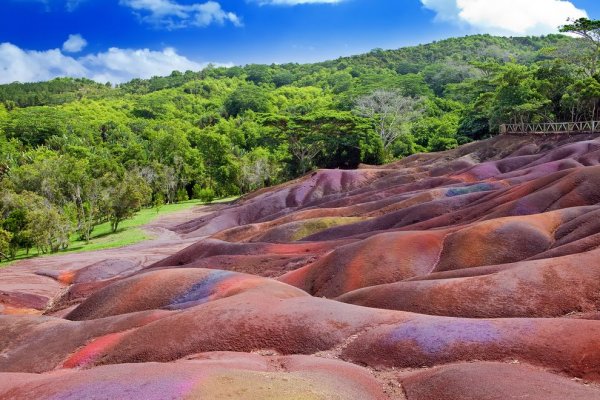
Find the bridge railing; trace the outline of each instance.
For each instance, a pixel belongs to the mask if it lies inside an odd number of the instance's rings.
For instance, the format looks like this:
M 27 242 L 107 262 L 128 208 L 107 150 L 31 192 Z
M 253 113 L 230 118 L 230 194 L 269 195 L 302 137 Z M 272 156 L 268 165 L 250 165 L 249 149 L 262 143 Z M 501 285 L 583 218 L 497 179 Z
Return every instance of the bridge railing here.
M 533 134 L 538 134 L 542 135 L 547 134 L 554 134 L 589 133 L 595 133 L 600 132 L 600 121 L 586 121 L 582 122 L 549 123 L 534 123 L 512 124 L 506 124 L 500 125 L 500 134 L 514 134 L 518 135 Z

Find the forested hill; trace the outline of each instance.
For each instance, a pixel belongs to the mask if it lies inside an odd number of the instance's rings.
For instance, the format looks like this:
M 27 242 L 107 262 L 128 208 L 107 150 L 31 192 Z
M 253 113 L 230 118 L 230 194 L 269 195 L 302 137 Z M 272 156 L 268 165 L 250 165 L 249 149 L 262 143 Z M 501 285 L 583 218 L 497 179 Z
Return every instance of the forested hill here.
M 279 86 L 286 85 L 305 86 L 317 83 L 321 86 L 334 87 L 329 76 L 325 79 L 313 76 L 311 80 L 305 80 L 309 76 L 322 72 L 331 74 L 337 71 L 349 72 L 355 78 L 365 74 L 373 76 L 385 70 L 399 75 L 414 74 L 432 75 L 449 62 L 467 67 L 474 61 L 496 60 L 500 62 L 512 61 L 528 65 L 547 58 L 548 54 L 540 54 L 540 49 L 565 49 L 574 42 L 572 38 L 562 35 L 552 35 L 540 37 L 518 37 L 510 38 L 485 35 L 475 35 L 461 38 L 452 38 L 437 42 L 394 50 L 375 49 L 368 53 L 314 64 L 250 65 L 244 67 L 216 68 L 203 72 L 188 71 L 185 75 L 176 73 L 168 77 L 157 77 L 147 80 L 136 79 L 121 86 L 128 92 L 142 94 L 163 89 L 179 87 L 191 81 L 203 79 L 208 76 L 224 78 L 247 75 L 250 81 L 261 83 L 269 83 Z M 87 79 L 67 79 L 63 78 L 41 83 L 14 83 L 0 86 L 0 102 L 14 101 L 19 107 L 59 104 L 83 98 L 109 96 L 111 92 L 110 85 L 100 84 Z M 427 83 L 435 84 L 431 76 Z M 260 76 L 265 70 L 268 77 Z M 344 88 L 338 84 L 338 90 Z M 372 71 L 364 71 L 365 67 Z
M 0 257 L 18 247 L 56 248 L 67 244 L 64 239 L 74 230 L 85 238 L 98 222 L 110 220 L 116 224 L 141 206 L 197 197 L 206 198 L 243 193 L 302 175 L 313 168 L 355 168 L 359 163 L 378 164 L 417 152 L 443 150 L 496 133 L 501 122 L 587 119 L 596 117 L 600 88 L 596 71 L 598 56 L 584 41 L 560 35 L 520 38 L 506 38 L 476 35 L 396 50 L 374 50 L 369 53 L 315 64 L 249 65 L 242 67 L 209 67 L 201 71 L 173 72 L 170 76 L 135 80 L 115 86 L 82 79 L 59 78 L 49 82 L 0 85 Z M 44 236 L 31 230 L 44 224 L 59 227 Z M 35 214 L 34 210 L 46 207 L 47 212 Z
M 475 35 L 466 37 L 452 38 L 421 45 L 392 50 L 375 49 L 368 53 L 354 56 L 340 58 L 334 61 L 329 61 L 318 64 L 324 66 L 337 66 L 341 63 L 371 67 L 384 67 L 394 70 L 399 73 L 416 73 L 433 64 L 447 61 L 464 62 L 468 63 L 475 60 L 493 59 L 507 61 L 511 59 L 524 64 L 531 64 L 540 59 L 538 52 L 541 49 L 567 45 L 573 42 L 572 38 L 562 35 L 551 35 L 539 37 L 500 37 L 488 35 Z

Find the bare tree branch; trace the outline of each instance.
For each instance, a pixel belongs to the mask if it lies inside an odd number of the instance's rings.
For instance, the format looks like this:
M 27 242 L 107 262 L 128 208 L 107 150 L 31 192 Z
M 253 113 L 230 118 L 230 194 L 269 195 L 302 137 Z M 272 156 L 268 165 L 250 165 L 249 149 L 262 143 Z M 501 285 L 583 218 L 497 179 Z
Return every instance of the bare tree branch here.
M 422 111 L 422 100 L 418 98 L 406 97 L 397 91 L 380 89 L 369 95 L 359 98 L 355 104 L 355 112 L 361 116 L 373 119 L 376 126 L 377 132 L 381 139 L 386 150 L 403 134 L 403 129 L 405 125 L 415 120 Z

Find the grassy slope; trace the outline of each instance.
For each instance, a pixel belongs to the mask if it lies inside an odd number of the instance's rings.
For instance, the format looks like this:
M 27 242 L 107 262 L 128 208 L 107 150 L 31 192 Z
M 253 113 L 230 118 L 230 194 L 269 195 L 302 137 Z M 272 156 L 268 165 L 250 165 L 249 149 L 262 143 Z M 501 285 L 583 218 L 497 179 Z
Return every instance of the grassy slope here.
M 198 200 L 190 200 L 176 204 L 170 204 L 162 206 L 158 212 L 155 208 L 144 209 L 137 213 L 134 218 L 122 222 L 117 232 L 113 234 L 108 222 L 95 227 L 90 243 L 79 240 L 77 235 L 73 235 L 71 244 L 68 249 L 57 253 L 62 254 L 70 252 L 80 252 L 107 249 L 121 247 L 141 242 L 153 238 L 147 233 L 141 227 L 150 223 L 158 218 L 167 214 L 192 208 L 204 204 Z M 18 253 L 16 259 L 8 262 L 5 261 L 0 263 L 0 268 L 5 267 L 16 261 L 29 258 L 38 257 L 36 250 L 31 250 L 29 256 L 22 252 Z M 232 198 L 215 201 L 218 202 L 224 202 L 234 200 Z

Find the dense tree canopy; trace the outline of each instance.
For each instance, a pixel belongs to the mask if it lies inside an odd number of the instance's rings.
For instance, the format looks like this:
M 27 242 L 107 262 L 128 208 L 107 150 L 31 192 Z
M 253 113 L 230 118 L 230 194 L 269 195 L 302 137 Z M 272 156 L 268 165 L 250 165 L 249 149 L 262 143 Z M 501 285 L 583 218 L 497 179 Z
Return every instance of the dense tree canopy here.
M 69 235 L 75 233 L 87 241 L 96 225 L 110 221 L 114 230 L 141 207 L 181 201 L 191 197 L 211 200 L 216 196 L 236 195 L 292 179 L 315 168 L 356 168 L 360 163 L 377 164 L 421 151 L 447 150 L 474 139 L 480 139 L 498 132 L 498 124 L 512 122 L 573 121 L 598 118 L 600 101 L 600 76 L 596 74 L 599 50 L 597 21 L 579 20 L 566 25 L 562 30 L 580 35 L 580 39 L 556 34 L 543 37 L 505 38 L 480 35 L 452 39 L 398 50 L 375 50 L 362 55 L 313 64 L 252 65 L 227 68 L 210 66 L 201 71 L 173 72 L 170 76 L 136 80 L 116 86 L 99 84 L 88 80 L 63 78 L 41 83 L 0 84 L 0 258 L 13 257 L 17 250 L 56 251 L 68 245 Z

